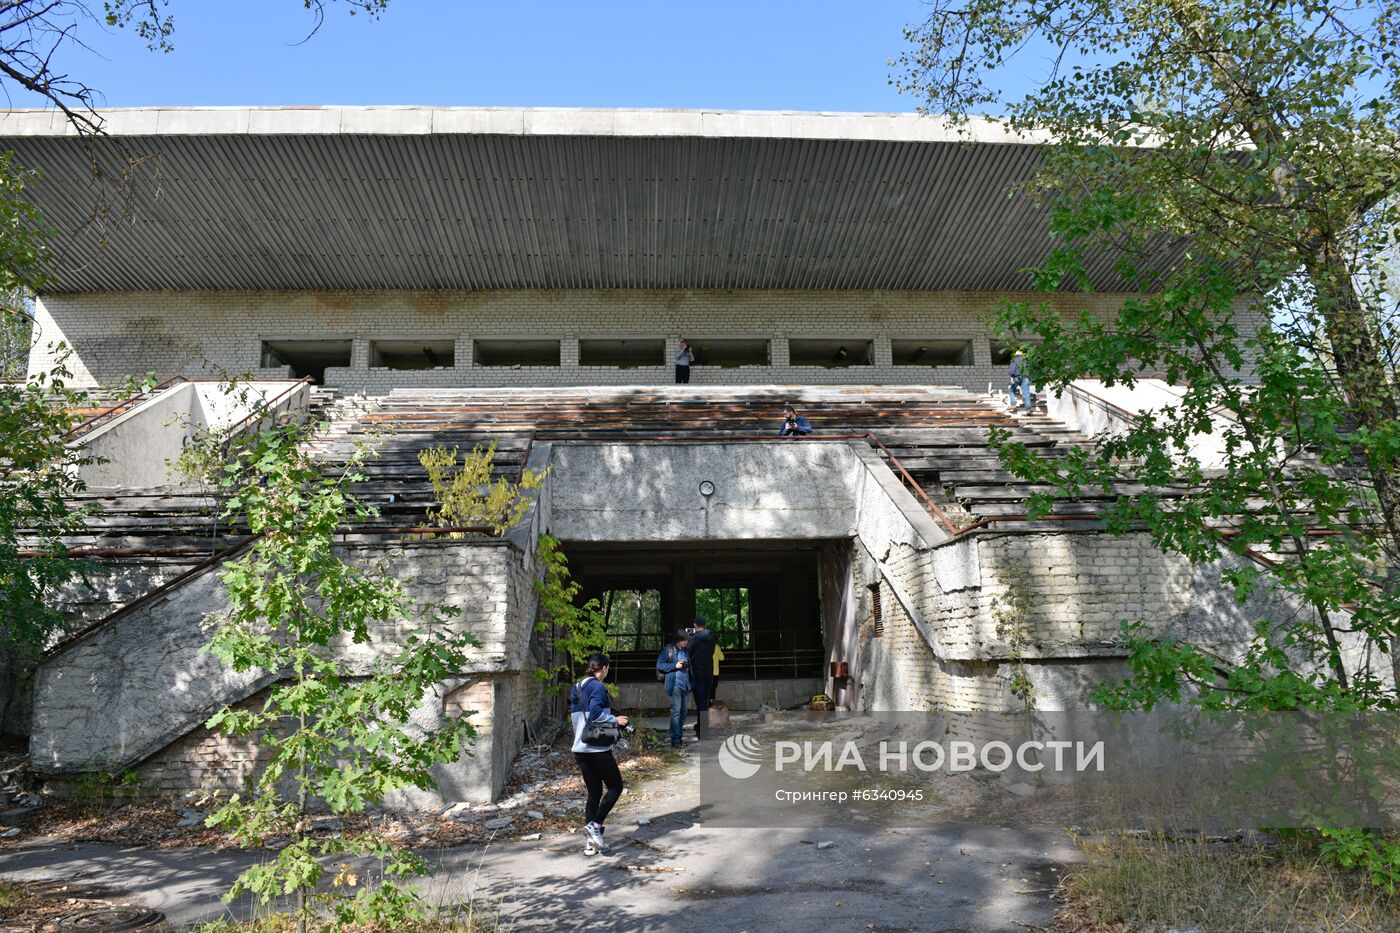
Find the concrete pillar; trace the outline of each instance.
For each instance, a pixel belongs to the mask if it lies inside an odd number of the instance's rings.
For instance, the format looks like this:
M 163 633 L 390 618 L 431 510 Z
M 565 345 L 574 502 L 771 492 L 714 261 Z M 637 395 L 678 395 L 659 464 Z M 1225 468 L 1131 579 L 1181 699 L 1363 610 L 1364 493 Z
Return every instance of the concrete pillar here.
M 672 565 L 672 589 L 670 631 L 686 628 L 692 625 L 696 612 L 695 585 L 695 568 L 690 561 L 680 561 Z

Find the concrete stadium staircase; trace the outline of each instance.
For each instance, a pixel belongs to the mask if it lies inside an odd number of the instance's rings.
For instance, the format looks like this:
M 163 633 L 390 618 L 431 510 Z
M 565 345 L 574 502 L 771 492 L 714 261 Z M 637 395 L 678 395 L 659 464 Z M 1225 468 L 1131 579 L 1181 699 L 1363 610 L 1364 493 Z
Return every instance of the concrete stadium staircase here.
M 813 423 L 816 439 L 877 440 L 878 456 L 927 491 L 927 504 L 946 518 L 962 522 L 1014 506 L 1026 492 L 999 470 L 986 441 L 993 425 L 1051 455 L 1089 439 L 1042 415 L 1011 415 L 996 401 L 957 389 L 904 387 L 657 388 L 458 390 L 402 390 L 374 399 L 342 399 L 320 392 L 313 401 L 326 420 L 308 441 L 309 451 L 334 471 L 365 445 L 376 454 L 361 467 L 366 477 L 355 490 L 380 513 L 355 530 L 362 536 L 423 526 L 434 497 L 417 455 L 429 447 L 469 448 L 497 440 L 496 473 L 516 477 L 537 444 L 575 440 L 647 443 L 662 438 L 737 443 L 776 440 L 783 402 L 792 402 Z M 36 772 L 57 773 L 128 768 L 203 723 L 211 712 L 250 695 L 268 681 L 264 675 L 232 676 L 198 650 L 207 639 L 200 622 L 222 604 L 217 574 L 232 547 L 247 539 L 247 530 L 220 525 L 221 500 L 195 488 L 116 488 L 90 489 L 84 499 L 98 509 L 86 534 L 69 542 L 108 570 L 108 581 L 71 598 L 76 635 L 51 650 L 38 671 L 32 747 Z
M 330 462 L 346 459 L 360 443 L 375 449 L 378 457 L 364 465 L 368 479 L 357 490 L 380 509 L 383 523 L 417 524 L 432 501 L 431 490 L 417 458 L 422 449 L 441 446 L 466 450 L 498 440 L 496 474 L 515 476 L 534 442 L 578 440 L 709 440 L 739 443 L 777 438 L 783 404 L 790 402 L 814 425 L 814 439 L 875 437 L 883 459 L 915 482 L 933 505 L 959 526 L 984 518 L 1003 520 L 1024 513 L 1025 499 L 1036 490 L 1003 471 L 988 443 L 988 429 L 996 425 L 1045 456 L 1058 456 L 1071 447 L 1093 443 L 1090 438 L 1045 414 L 1008 413 L 1001 400 L 946 387 L 857 386 L 821 387 L 686 387 L 461 390 L 401 389 L 379 399 L 359 416 L 333 424 L 312 443 L 316 454 Z M 1095 501 L 1133 491 L 1088 492 L 1078 512 L 1093 512 Z

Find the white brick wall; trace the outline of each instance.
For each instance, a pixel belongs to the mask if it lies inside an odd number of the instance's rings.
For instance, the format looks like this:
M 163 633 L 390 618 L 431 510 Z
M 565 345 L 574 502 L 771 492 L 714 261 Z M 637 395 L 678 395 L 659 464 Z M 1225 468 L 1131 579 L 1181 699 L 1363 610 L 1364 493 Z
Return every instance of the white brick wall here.
M 958 385 L 979 391 L 1004 381 L 1004 367 L 991 364 L 990 312 L 1002 296 L 986 293 L 950 292 L 688 291 L 590 291 L 388 292 L 123 293 L 45 296 L 38 306 L 39 342 L 31 360 L 31 371 L 46 368 L 54 361 L 47 345 L 62 340 L 76 351 L 69 364 L 78 385 L 113 384 L 130 374 L 199 375 L 219 370 L 282 377 L 287 371 L 258 369 L 263 338 L 352 338 L 352 366 L 327 371 L 327 383 L 355 391 L 382 392 L 398 386 L 470 386 L 670 383 L 679 338 L 768 337 L 771 365 L 728 369 L 695 367 L 694 383 L 904 383 Z M 578 339 L 592 337 L 666 337 L 666 365 L 636 369 L 579 366 Z M 396 338 L 455 339 L 455 366 L 438 370 L 398 371 L 368 367 L 370 341 Z M 561 366 L 516 369 L 474 365 L 472 338 L 545 337 L 561 339 Z M 872 338 L 874 364 L 838 369 L 788 365 L 788 339 L 801 337 Z M 972 338 L 974 365 L 963 367 L 894 366 L 891 362 L 891 338 Z M 1088 306 L 1108 313 L 1123 299 L 1121 295 L 1063 296 L 1053 300 L 1069 316 Z M 1045 296 L 1019 296 L 1037 302 Z

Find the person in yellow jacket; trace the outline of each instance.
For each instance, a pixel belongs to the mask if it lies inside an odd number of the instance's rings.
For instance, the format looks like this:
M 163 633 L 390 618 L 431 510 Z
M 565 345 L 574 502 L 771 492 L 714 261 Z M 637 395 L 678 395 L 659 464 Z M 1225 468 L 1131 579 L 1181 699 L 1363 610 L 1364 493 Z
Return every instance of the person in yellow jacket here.
M 710 685 L 711 699 L 712 701 L 716 692 L 720 677 L 720 663 L 724 658 L 724 653 L 722 648 L 717 642 L 714 648 L 712 663 L 713 667 L 713 674 Z

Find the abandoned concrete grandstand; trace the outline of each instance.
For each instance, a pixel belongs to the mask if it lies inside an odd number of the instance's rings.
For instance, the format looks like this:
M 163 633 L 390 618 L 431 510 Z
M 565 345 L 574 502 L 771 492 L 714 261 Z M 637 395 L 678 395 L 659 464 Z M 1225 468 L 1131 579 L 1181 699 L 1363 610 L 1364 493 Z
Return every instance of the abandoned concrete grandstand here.
M 1231 657 L 1274 596 L 1239 605 L 1214 569 L 1160 554 L 1144 534 L 1103 535 L 1097 509 L 1130 487 L 1087 494 L 1033 523 L 1023 514 L 1031 488 L 1003 472 L 988 446 L 988 427 L 1001 425 L 1051 458 L 1143 408 L 1171 405 L 1172 388 L 1154 380 L 1110 398 L 1102 387 L 1079 385 L 1034 414 L 1008 414 L 1001 394 L 1006 350 L 992 338 L 987 309 L 1021 289 L 1049 243 L 1041 213 L 1006 191 L 1036 168 L 1037 145 L 985 124 L 963 138 L 934 119 L 891 115 L 310 108 L 111 111 L 105 140 L 78 139 L 57 114 L 14 111 L 0 118 L 0 143 L 45 173 L 32 194 L 59 233 L 52 288 L 41 296 L 35 371 L 53 364 L 49 342 L 65 341 L 78 379 L 96 389 L 151 370 L 167 384 L 97 414 L 78 439 L 108 459 L 87 480 L 102 513 L 73 545 L 107 565 L 111 573 L 67 595 L 77 631 L 42 657 L 31 690 L 12 674 L 9 730 L 29 733 L 33 768 L 50 776 L 130 771 L 154 794 L 236 783 L 257 764 L 254 752 L 210 735 L 201 724 L 220 706 L 254 701 L 268 677 L 235 677 L 204 653 L 202 620 L 221 603 L 216 571 L 248 538 L 219 524 L 208 491 L 181 484 L 164 468 L 189 420 L 256 428 L 209 380 L 215 373 L 248 373 L 281 416 L 319 418 L 313 452 L 333 464 L 363 437 L 379 451 L 359 492 L 380 509 L 377 519 L 344 531 L 348 555 L 386 561 L 420 593 L 455 604 L 483 644 L 426 718 L 472 710 L 484 732 L 473 757 L 443 771 L 438 795 L 402 800 L 413 806 L 494 796 L 526 734 L 554 710 L 536 683 L 535 541 L 545 531 L 562 540 L 585 593 L 608 605 L 623 705 L 660 705 L 650 666 L 663 632 L 690 622 L 699 604 L 723 606 L 723 696 L 737 707 L 792 706 L 821 691 L 848 709 L 1019 709 L 1012 669 L 1026 669 L 1041 709 L 1083 709 L 1094 686 L 1122 669 L 1119 623 L 1138 618 Z M 525 522 L 502 538 L 414 538 L 432 496 L 418 450 L 499 440 L 498 471 L 550 467 Z M 113 164 L 131 150 L 159 158 L 159 192 L 102 248 L 85 200 L 95 164 Z M 800 442 L 776 438 L 780 405 L 792 401 L 817 428 Z M 694 385 L 666 385 L 681 338 L 696 346 Z M 1092 267 L 1098 311 L 1114 308 L 1111 256 Z M 1087 299 L 1059 296 L 1064 313 L 1079 313 Z M 1028 606 L 1012 626 L 998 606 Z

